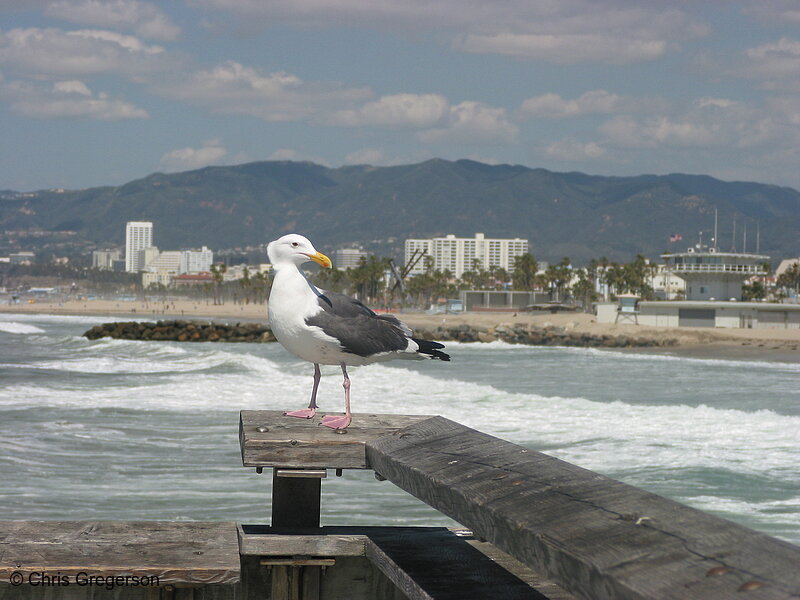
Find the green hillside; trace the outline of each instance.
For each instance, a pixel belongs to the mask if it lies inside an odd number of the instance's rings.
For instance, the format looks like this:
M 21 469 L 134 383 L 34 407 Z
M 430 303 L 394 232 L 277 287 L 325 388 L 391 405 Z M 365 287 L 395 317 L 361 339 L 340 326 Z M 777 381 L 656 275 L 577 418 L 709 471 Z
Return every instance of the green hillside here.
M 42 191 L 30 194 L 0 192 L 0 229 L 10 231 L 37 228 L 54 231 L 77 231 L 77 236 L 101 245 L 123 243 L 126 220 L 152 220 L 155 224 L 155 244 L 164 249 L 206 245 L 216 249 L 263 244 L 286 232 L 300 232 L 310 237 L 319 248 L 330 250 L 339 244 L 360 243 L 377 252 L 400 254 L 404 238 L 452 233 L 468 237 L 478 230 L 494 237 L 527 237 L 533 252 L 544 261 L 569 256 L 577 262 L 604 255 L 615 260 L 627 260 L 637 253 L 653 256 L 667 249 L 682 249 L 696 241 L 699 230 L 711 231 L 718 209 L 720 249 L 732 249 L 732 221 L 737 220 L 737 249 L 742 250 L 742 229 L 748 227 L 748 250 L 755 250 L 755 227 L 760 226 L 760 250 L 777 258 L 800 254 L 800 193 L 790 188 L 747 182 L 725 182 L 705 176 L 675 174 L 663 176 L 607 177 L 506 165 L 494 166 L 466 160 L 452 162 L 436 159 L 417 164 L 388 167 L 352 166 L 331 169 L 308 162 L 260 162 L 170 174 L 154 174 L 118 187 L 105 187 L 66 192 Z M 670 246 L 667 238 L 678 232 L 685 241 Z

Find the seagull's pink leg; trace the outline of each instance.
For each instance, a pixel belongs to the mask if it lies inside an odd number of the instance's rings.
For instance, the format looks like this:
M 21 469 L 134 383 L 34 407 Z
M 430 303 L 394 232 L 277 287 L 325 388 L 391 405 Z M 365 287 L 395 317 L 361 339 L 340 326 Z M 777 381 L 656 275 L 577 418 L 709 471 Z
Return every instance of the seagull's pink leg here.
M 314 417 L 317 409 L 316 398 L 318 387 L 320 381 L 321 375 L 319 364 L 315 363 L 314 366 L 314 373 L 312 393 L 310 402 L 308 408 L 300 410 L 284 412 L 284 415 L 294 417 L 310 419 Z
M 321 424 L 332 429 L 339 430 L 344 430 L 351 424 L 350 399 L 350 380 L 347 373 L 345 364 L 343 362 L 341 366 L 344 378 L 343 385 L 345 396 L 345 414 L 342 416 L 327 415 L 323 417 Z

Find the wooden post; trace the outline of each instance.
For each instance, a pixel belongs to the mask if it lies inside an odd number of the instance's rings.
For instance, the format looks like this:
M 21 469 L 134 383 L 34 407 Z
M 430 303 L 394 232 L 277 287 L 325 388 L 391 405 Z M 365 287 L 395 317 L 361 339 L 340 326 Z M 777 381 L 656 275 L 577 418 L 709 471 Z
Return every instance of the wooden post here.
M 321 480 L 320 476 L 310 477 L 286 477 L 279 474 L 282 469 L 274 468 L 273 473 L 272 504 L 272 527 L 277 528 L 297 529 L 318 528 L 320 524 Z

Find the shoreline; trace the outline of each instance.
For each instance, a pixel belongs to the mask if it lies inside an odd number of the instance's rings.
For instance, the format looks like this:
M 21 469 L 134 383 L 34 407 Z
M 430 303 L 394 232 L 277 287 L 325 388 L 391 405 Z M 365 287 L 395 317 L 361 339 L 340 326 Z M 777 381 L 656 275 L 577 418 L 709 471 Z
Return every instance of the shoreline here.
M 730 329 L 649 327 L 632 324 L 601 324 L 595 322 L 594 315 L 583 313 L 490 313 L 432 314 L 410 312 L 397 314 L 399 318 L 414 329 L 433 330 L 467 326 L 472 332 L 480 332 L 483 341 L 491 340 L 497 329 L 500 338 L 504 328 L 551 329 L 570 335 L 654 340 L 658 344 L 652 347 L 606 348 L 601 349 L 694 358 L 715 358 L 729 360 L 755 360 L 800 363 L 800 329 Z M 0 305 L 0 314 L 42 314 L 80 316 L 119 317 L 129 320 L 150 321 L 170 319 L 195 320 L 211 320 L 230 323 L 267 322 L 266 307 L 262 304 L 231 304 L 217 305 L 181 300 L 164 304 L 160 302 L 121 302 L 94 300 L 68 302 L 59 304 L 42 302 L 31 304 Z

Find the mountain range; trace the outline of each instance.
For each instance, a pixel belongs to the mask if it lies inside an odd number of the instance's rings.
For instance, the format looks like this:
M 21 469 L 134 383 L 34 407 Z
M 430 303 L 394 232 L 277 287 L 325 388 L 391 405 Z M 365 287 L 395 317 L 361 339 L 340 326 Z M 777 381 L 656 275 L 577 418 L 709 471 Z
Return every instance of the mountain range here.
M 76 237 L 100 246 L 123 245 L 126 220 L 154 221 L 154 243 L 164 250 L 206 245 L 214 249 L 260 245 L 291 231 L 305 234 L 323 251 L 354 244 L 380 254 L 402 257 L 403 239 L 449 234 L 470 237 L 477 231 L 489 237 L 520 237 L 529 239 L 531 251 L 539 260 L 556 260 L 568 255 L 577 264 L 602 256 L 626 262 L 638 253 L 653 257 L 664 251 L 681 251 L 697 242 L 701 230 L 705 244 L 710 241 L 717 215 L 720 251 L 745 250 L 755 251 L 758 230 L 759 250 L 777 259 L 800 255 L 800 192 L 791 188 L 752 182 L 726 182 L 708 176 L 679 174 L 618 177 L 556 172 L 517 165 L 491 165 L 468 160 L 433 159 L 417 164 L 384 167 L 362 166 L 327 167 L 308 162 L 268 161 L 166 174 L 160 172 L 122 185 L 76 190 L 45 190 L 27 193 L 0 191 L 0 228 L 6 232 L 28 230 L 73 231 Z M 669 237 L 678 234 L 683 241 L 669 243 Z

